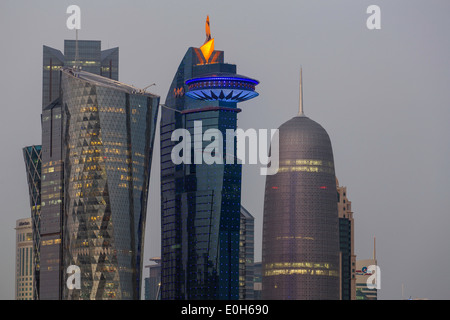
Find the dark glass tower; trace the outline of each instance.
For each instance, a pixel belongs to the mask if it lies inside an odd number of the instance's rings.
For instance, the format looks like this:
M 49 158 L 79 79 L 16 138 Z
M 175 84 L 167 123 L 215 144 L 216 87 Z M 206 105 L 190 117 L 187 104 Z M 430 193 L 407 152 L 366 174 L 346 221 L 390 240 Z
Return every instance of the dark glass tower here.
M 64 167 L 63 264 L 64 271 L 72 264 L 81 268 L 81 289 L 69 289 L 63 285 L 63 298 L 88 300 L 107 299 L 140 299 L 141 287 L 142 260 L 148 193 L 153 146 L 159 103 L 159 97 L 101 76 L 71 68 L 63 68 L 61 72 L 61 103 L 63 107 L 62 128 L 63 135 L 62 156 Z
M 262 289 L 262 298 L 275 300 L 328 299 L 338 300 L 340 296 L 339 285 L 339 240 L 336 181 L 332 148 L 328 134 L 320 124 L 304 116 L 301 101 L 299 115 L 279 126 L 279 169 L 277 174 L 266 177 L 263 230 L 262 270 L 263 276 Z
M 236 74 L 236 65 L 224 63 L 223 51 L 214 51 L 214 41 L 209 32 L 209 20 L 206 21 L 207 39 L 201 47 L 188 49 L 177 70 L 166 99 L 166 108 L 162 108 L 161 125 L 161 242 L 162 246 L 161 299 L 239 299 L 239 253 L 241 197 L 241 164 L 225 164 L 225 155 L 222 164 L 195 163 L 194 158 L 198 156 L 211 141 L 202 141 L 199 148 L 191 146 L 191 163 L 174 164 L 172 160 L 172 149 L 180 142 L 170 140 L 175 129 L 186 129 L 194 141 L 195 122 L 202 124 L 201 135 L 208 129 L 218 129 L 225 138 L 226 129 L 236 129 L 238 108 L 237 103 L 258 95 L 254 91 L 257 81 Z M 223 143 L 223 156 L 227 144 Z

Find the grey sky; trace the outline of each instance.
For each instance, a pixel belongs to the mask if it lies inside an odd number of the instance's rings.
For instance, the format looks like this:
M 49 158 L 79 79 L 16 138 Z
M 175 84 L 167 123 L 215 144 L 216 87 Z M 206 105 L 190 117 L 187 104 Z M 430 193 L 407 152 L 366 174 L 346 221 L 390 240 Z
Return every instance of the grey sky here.
M 189 1 L 110 0 L 106 1 L 47 1 L 1 0 L 0 5 L 1 72 L 0 91 L 2 112 L 0 134 L 2 150 L 0 195 L 2 206 L 0 214 L 0 299 L 14 299 L 15 220 L 30 216 L 25 171 L 21 150 L 25 145 L 40 144 L 40 126 L 42 71 L 42 45 L 63 49 L 64 39 L 74 39 L 75 33 L 66 29 L 66 7 L 71 4 L 78 4 L 83 12 L 80 39 L 102 40 L 102 49 L 120 46 L 119 81 L 141 87 L 157 82 L 151 89 L 164 100 L 177 67 L 188 47 L 202 45 L 205 39 L 204 21 L 209 13 L 216 50 L 225 50 L 225 61 L 237 64 L 238 73 L 258 79 L 260 97 L 241 104 L 238 125 L 243 128 L 275 128 L 297 114 L 299 67 L 303 66 L 304 104 L 305 114 L 322 125 L 330 135 L 334 151 L 336 172 L 341 185 L 347 186 L 355 217 L 355 249 L 358 260 L 372 257 L 373 237 L 377 237 L 377 256 L 381 271 L 380 299 L 402 299 L 401 284 L 405 285 L 405 296 L 435 299 L 450 299 L 450 279 L 447 275 L 450 264 L 450 191 L 450 115 L 449 20 L 450 2 L 446 0 L 413 1 L 359 0 L 339 0 L 269 1 L 265 0 Z M 243 204 L 256 218 L 256 260 L 261 258 L 261 233 L 265 177 L 259 175 L 259 165 L 245 165 L 243 172 Z M 155 151 L 152 173 L 144 259 L 159 255 L 159 150 Z M 366 29 L 367 8 L 371 3 L 381 6 L 381 30 Z

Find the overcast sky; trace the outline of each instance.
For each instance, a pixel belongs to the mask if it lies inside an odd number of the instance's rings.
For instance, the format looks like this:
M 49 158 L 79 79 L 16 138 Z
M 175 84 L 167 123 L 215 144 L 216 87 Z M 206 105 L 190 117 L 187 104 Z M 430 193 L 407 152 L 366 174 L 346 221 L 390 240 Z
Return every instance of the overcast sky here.
M 0 0 L 1 75 L 0 80 L 1 114 L 0 137 L 2 146 L 0 197 L 0 299 L 14 299 L 15 220 L 31 216 L 22 150 L 24 146 L 41 143 L 42 46 L 46 45 L 63 50 L 64 39 L 75 39 L 75 33 L 66 28 L 66 8 L 71 4 L 80 5 L 82 15 L 80 40 L 102 40 L 102 49 L 120 46 L 119 80 L 142 88 L 156 82 L 151 90 L 160 96 L 163 104 L 175 72 L 188 47 L 199 47 L 205 40 L 204 21 L 209 14 L 216 49 L 225 51 L 225 62 L 237 64 L 238 73 L 260 80 L 259 97 L 239 105 L 243 110 L 238 116 L 240 128 L 276 128 L 297 114 L 299 67 L 303 67 L 304 110 L 307 116 L 321 124 L 330 135 L 334 152 L 336 173 L 341 185 L 345 186 L 354 211 L 355 227 L 355 251 L 358 260 L 372 258 L 373 236 L 377 238 L 377 257 L 381 270 L 380 299 L 402 299 L 402 283 L 405 298 L 450 299 L 450 248 L 450 142 L 450 73 L 449 0 L 370 0 L 307 0 L 285 1 L 251 0 L 203 1 L 199 0 L 179 1 L 156 0 L 62 1 Z M 242 203 L 256 218 L 256 261 L 261 259 L 262 220 L 265 177 L 259 175 L 259 165 L 244 165 Z M 160 255 L 159 143 L 156 139 L 151 181 L 144 260 Z M 381 30 L 370 30 L 366 27 L 367 7 L 373 3 L 381 7 Z

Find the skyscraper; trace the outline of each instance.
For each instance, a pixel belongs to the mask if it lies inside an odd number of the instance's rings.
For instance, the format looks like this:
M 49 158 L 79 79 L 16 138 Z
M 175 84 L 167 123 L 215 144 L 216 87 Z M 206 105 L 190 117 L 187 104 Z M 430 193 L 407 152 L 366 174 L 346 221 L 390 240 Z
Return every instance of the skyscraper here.
M 356 279 L 355 275 L 356 265 L 356 256 L 354 252 L 354 222 L 351 201 L 348 200 L 347 192 L 347 188 L 339 185 L 338 179 L 336 179 L 336 184 L 338 199 L 339 232 L 339 239 L 341 255 L 341 300 L 356 300 Z
M 241 204 L 240 238 L 240 246 L 239 269 L 239 286 L 240 290 L 239 295 L 240 300 L 254 300 L 254 218 L 247 209 L 245 209 Z
M 65 66 L 70 66 L 76 65 L 84 70 L 113 79 L 118 81 L 118 47 L 101 51 L 101 41 L 80 40 L 77 45 L 75 40 L 64 40 L 64 54 L 59 50 L 43 45 L 43 60 L 42 115 L 41 119 L 42 129 L 42 146 L 24 148 L 24 156 L 26 165 L 32 211 L 34 242 L 35 270 L 34 299 L 57 300 L 62 298 L 63 277 L 61 235 L 64 200 L 63 196 L 64 176 L 63 146 L 64 138 L 62 126 L 64 112 L 60 97 L 60 69 Z M 78 46 L 78 61 L 75 63 L 76 49 Z M 38 150 L 39 156 L 35 157 Z M 38 167 L 39 173 L 35 173 Z M 41 194 L 43 199 L 41 204 Z
M 15 300 L 33 300 L 33 279 L 34 275 L 33 256 L 33 243 L 32 218 L 26 218 L 24 219 L 20 219 L 16 221 L 16 259 L 15 290 Z
M 238 102 L 244 101 L 256 96 L 255 87 L 258 81 L 236 74 L 236 65 L 224 63 L 224 52 L 214 50 L 214 40 L 211 36 L 208 18 L 206 25 L 206 41 L 201 47 L 188 49 L 177 70 L 166 99 L 166 107 L 162 109 L 160 129 L 161 135 L 161 237 L 162 280 L 161 295 L 162 299 L 239 299 L 239 253 L 241 198 L 241 165 L 236 161 L 232 164 L 225 164 L 226 143 L 223 144 L 221 163 L 206 164 L 202 159 L 203 151 L 209 144 L 201 137 L 209 129 L 217 129 L 225 136 L 226 129 L 236 129 L 237 125 Z M 177 129 L 185 129 L 191 137 L 201 139 L 200 145 L 194 144 L 188 147 L 189 156 L 186 163 L 174 164 L 171 152 L 178 141 L 172 141 L 172 134 Z M 200 162 L 194 161 L 200 157 Z
M 302 83 L 300 79 L 300 107 L 299 114 L 279 127 L 279 169 L 277 174 L 266 176 L 264 208 L 262 261 L 262 298 L 274 300 L 328 299 L 339 300 L 339 239 L 336 183 L 332 148 L 330 138 L 322 126 L 303 114 Z
M 73 264 L 81 268 L 81 289 L 70 289 L 63 285 L 63 299 L 139 299 L 141 291 L 142 258 L 151 163 L 159 103 L 159 97 L 122 83 L 85 71 L 64 67 L 61 71 L 61 105 L 63 106 L 62 129 L 63 134 L 62 157 L 64 164 L 64 205 L 62 221 L 63 228 L 63 271 Z

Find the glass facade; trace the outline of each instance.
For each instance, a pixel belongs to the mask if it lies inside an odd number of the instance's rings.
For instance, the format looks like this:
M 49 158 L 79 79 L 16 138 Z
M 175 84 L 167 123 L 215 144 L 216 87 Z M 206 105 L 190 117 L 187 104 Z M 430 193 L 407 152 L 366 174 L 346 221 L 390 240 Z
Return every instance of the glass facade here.
M 81 268 L 81 290 L 63 288 L 63 298 L 88 300 L 105 299 L 130 299 L 139 300 L 141 288 L 142 252 L 152 155 L 159 101 L 159 97 L 149 94 L 136 94 L 133 88 L 87 72 L 64 68 L 62 72 L 62 104 L 64 109 L 63 124 L 63 150 L 65 191 L 63 229 L 63 265 L 64 269 L 71 265 L 75 265 Z
M 320 125 L 307 117 L 296 116 L 279 127 L 279 153 L 280 169 L 277 174 L 266 176 L 263 230 L 262 265 L 262 298 L 272 300 L 323 300 L 327 299 L 338 300 L 340 296 L 339 287 L 339 238 L 336 184 L 331 143 L 328 134 Z
M 347 188 L 339 185 L 336 178 L 336 183 L 338 202 L 339 230 L 339 242 L 341 254 L 341 300 L 355 300 L 356 288 L 356 279 L 355 275 L 356 265 L 356 257 L 354 254 L 354 226 L 353 213 L 351 207 L 351 203 L 347 196 Z
M 16 221 L 16 263 L 15 286 L 15 300 L 33 300 L 34 291 L 33 290 L 34 262 L 33 255 L 33 241 L 32 218 L 24 218 Z
M 58 50 L 47 46 L 43 46 L 43 70 L 42 107 L 45 108 L 60 96 L 60 75 L 59 70 L 63 67 L 73 67 L 75 64 L 76 40 L 64 40 L 64 54 Z M 103 76 L 118 81 L 119 59 L 119 48 L 113 48 L 101 51 L 101 41 L 93 40 L 78 40 L 78 65 L 82 70 Z
M 161 277 L 162 282 L 161 299 L 239 299 L 239 282 L 241 171 L 241 164 L 193 164 L 182 163 L 176 166 L 172 161 L 171 156 L 172 149 L 178 142 L 170 141 L 173 131 L 180 128 L 185 129 L 194 137 L 194 122 L 199 121 L 202 125 L 202 135 L 209 128 L 219 129 L 224 138 L 226 129 L 236 129 L 238 108 L 236 102 L 194 100 L 184 94 L 188 89 L 186 80 L 217 72 L 236 74 L 236 66 L 224 63 L 223 51 L 213 51 L 207 62 L 199 48 L 189 48 L 177 70 L 166 99 L 167 108 L 162 109 L 160 129 L 161 135 L 161 251 L 162 266 Z M 191 156 L 200 151 L 191 146 Z M 202 141 L 202 151 L 210 142 Z M 227 145 L 223 142 L 223 156 Z
M 64 168 L 62 158 L 62 110 L 59 97 L 48 105 L 42 112 L 42 164 L 41 187 L 41 217 L 40 240 L 41 273 L 40 274 L 41 283 L 39 300 L 57 300 L 61 299 L 61 291 L 63 272 L 61 264 L 62 248 L 61 241 L 62 225 L 63 199 Z
M 240 246 L 239 269 L 239 300 L 254 300 L 254 217 L 241 205 L 240 237 Z
M 30 191 L 33 223 L 35 271 L 34 299 L 50 300 L 62 298 L 64 270 L 62 262 L 62 236 L 64 212 L 64 176 L 63 141 L 63 122 L 65 114 L 61 102 L 60 94 L 61 88 L 61 67 L 75 65 L 76 45 L 76 40 L 64 40 L 64 54 L 59 50 L 43 45 L 43 75 L 42 98 L 42 146 L 24 148 L 24 155 L 27 168 L 27 174 Z M 100 41 L 78 40 L 78 66 L 87 71 L 113 79 L 118 81 L 119 53 L 119 48 L 114 48 L 102 51 Z M 33 167 L 33 161 L 37 161 Z
M 42 161 L 41 157 L 42 153 L 42 148 L 41 144 L 36 146 L 30 146 L 23 148 L 23 153 L 27 175 L 27 179 L 31 212 L 31 224 L 33 239 L 33 268 L 34 272 L 33 285 L 33 297 L 38 300 L 39 294 L 39 285 L 40 263 L 40 252 L 39 248 L 40 244 L 40 231 L 41 209 L 41 169 Z
M 59 50 L 43 45 L 43 72 L 42 101 L 42 109 L 51 103 L 51 102 L 59 97 L 60 83 L 60 75 L 59 71 L 64 65 L 65 56 Z

